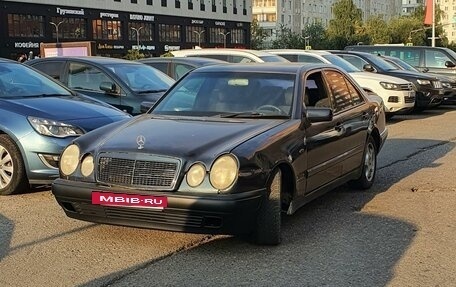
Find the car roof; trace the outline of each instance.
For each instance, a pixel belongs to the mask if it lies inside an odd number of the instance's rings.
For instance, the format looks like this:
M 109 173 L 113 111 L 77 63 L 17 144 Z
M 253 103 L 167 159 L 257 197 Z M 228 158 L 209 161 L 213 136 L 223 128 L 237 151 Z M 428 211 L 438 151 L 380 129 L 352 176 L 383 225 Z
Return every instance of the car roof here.
M 244 49 L 226 48 L 204 48 L 202 49 L 187 49 L 174 51 L 170 52 L 175 56 L 187 55 L 204 54 L 226 54 L 233 53 L 231 54 L 240 53 L 249 54 L 254 55 L 259 57 L 266 56 L 271 56 L 271 54 L 263 51 L 257 50 Z
M 152 58 L 147 58 L 139 59 L 138 62 L 148 63 L 149 62 L 178 62 L 185 63 L 202 65 L 213 64 L 227 63 L 228 62 L 222 60 L 210 58 L 202 57 L 150 57 Z
M 95 56 L 60 56 L 56 57 L 53 57 L 34 59 L 27 62 L 31 64 L 42 61 L 61 60 L 74 60 L 82 62 L 86 62 L 95 63 L 103 65 L 108 64 L 129 64 L 134 63 L 139 64 L 139 63 L 132 61 L 124 59 L 116 58 L 105 57 Z
M 221 65 L 214 65 L 206 66 L 199 68 L 193 71 L 200 72 L 254 72 L 277 73 L 298 73 L 309 70 L 319 68 L 333 68 L 338 70 L 343 71 L 343 70 L 334 65 L 321 63 L 288 63 L 274 62 L 272 63 L 254 63 L 256 64 L 249 63 L 243 64 L 233 63 L 229 63 Z
M 4 58 L 0 58 L 0 62 L 3 63 L 13 63 L 11 62 L 15 63 L 19 63 L 19 62 L 9 59 Z
M 271 49 L 267 50 L 261 50 L 268 53 L 274 53 L 272 54 L 278 53 L 276 54 L 285 53 L 304 54 L 309 54 L 326 55 L 331 54 L 330 52 L 323 50 L 312 50 L 294 49 Z

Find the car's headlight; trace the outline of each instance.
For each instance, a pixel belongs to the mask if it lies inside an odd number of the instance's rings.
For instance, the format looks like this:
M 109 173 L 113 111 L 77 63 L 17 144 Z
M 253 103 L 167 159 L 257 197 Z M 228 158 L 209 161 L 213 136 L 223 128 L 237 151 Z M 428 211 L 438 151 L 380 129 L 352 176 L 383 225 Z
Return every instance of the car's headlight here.
M 81 172 L 83 176 L 87 177 L 91 175 L 94 169 L 94 159 L 92 155 L 86 155 L 82 161 L 81 166 Z
M 61 122 L 48 119 L 34 117 L 28 116 L 28 120 L 32 126 L 38 133 L 43 135 L 63 138 L 69 136 L 76 136 L 84 134 L 84 131 L 81 129 L 72 125 Z
M 418 84 L 423 85 L 431 85 L 431 81 L 429 80 L 419 79 L 417 80 Z
M 197 163 L 193 165 L 192 165 L 188 171 L 186 177 L 187 183 L 190 187 L 194 188 L 200 185 L 203 181 L 205 177 L 206 173 L 206 169 L 203 164 Z
M 237 159 L 232 155 L 222 155 L 214 162 L 210 170 L 210 182 L 213 187 L 219 190 L 224 190 L 230 187 L 234 183 L 237 178 L 239 168 Z
M 380 84 L 384 89 L 391 90 L 401 90 L 400 85 L 393 83 L 384 82 L 380 82 Z
M 80 150 L 78 146 L 74 144 L 72 144 L 67 147 L 66 147 L 61 156 L 60 161 L 60 170 L 65 176 L 69 176 L 70 175 L 77 169 L 79 162 Z
M 451 83 L 446 82 L 442 82 L 442 85 L 443 87 L 449 89 L 447 88 L 452 88 Z

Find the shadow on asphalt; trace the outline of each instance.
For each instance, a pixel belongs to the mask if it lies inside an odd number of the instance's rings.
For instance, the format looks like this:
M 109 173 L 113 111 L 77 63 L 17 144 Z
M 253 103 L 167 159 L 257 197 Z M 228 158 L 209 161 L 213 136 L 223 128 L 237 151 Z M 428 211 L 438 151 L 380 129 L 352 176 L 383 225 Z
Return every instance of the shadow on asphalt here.
M 405 114 L 397 114 L 387 121 L 387 124 L 392 124 L 406 120 L 413 119 L 423 119 L 431 117 L 438 116 L 445 113 L 455 111 L 456 109 L 456 105 L 442 105 L 440 106 L 432 109 L 428 109 L 423 111 L 417 112 L 413 112 Z
M 14 223 L 0 213 L 0 262 L 6 257 L 9 251 L 10 246 L 11 242 L 11 238 L 14 230 Z
M 214 237 L 212 241 L 176 254 L 129 268 L 91 281 L 80 286 L 252 286 L 386 286 L 393 276 L 395 267 L 414 239 L 417 227 L 410 223 L 393 218 L 380 216 L 361 211 L 363 207 L 378 194 L 386 191 L 397 182 L 424 168 L 435 168 L 440 165 L 435 162 L 455 148 L 453 143 L 428 140 L 393 139 L 389 144 L 409 147 L 418 141 L 421 146 L 434 147 L 443 146 L 430 152 L 425 148 L 419 148 L 405 156 L 405 160 L 419 156 L 406 168 L 400 168 L 400 164 L 404 159 L 398 158 L 396 162 L 391 162 L 379 168 L 376 182 L 370 190 L 362 192 L 343 187 L 334 190 L 303 207 L 295 215 L 284 217 L 283 221 L 282 244 L 275 247 L 256 246 L 235 237 L 225 236 Z

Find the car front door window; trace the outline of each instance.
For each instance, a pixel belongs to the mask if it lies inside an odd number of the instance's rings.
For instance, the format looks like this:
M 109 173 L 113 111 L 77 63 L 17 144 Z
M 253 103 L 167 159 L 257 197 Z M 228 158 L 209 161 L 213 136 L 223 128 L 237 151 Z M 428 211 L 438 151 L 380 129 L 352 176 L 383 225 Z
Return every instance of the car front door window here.
M 70 63 L 69 67 L 68 80 L 68 87 L 72 89 L 92 91 L 103 93 L 105 92 L 100 89 L 100 85 L 104 82 L 112 82 L 112 80 L 100 70 L 90 65 L 82 63 Z

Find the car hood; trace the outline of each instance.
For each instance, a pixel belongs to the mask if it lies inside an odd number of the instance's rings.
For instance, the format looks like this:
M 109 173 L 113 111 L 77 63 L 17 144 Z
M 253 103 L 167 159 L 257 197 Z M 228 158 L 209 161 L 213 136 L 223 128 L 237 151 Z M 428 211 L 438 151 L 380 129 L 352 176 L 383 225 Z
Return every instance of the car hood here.
M 26 116 L 31 116 L 58 121 L 78 126 L 87 132 L 106 124 L 130 117 L 129 115 L 113 107 L 106 105 L 87 97 L 75 95 L 71 96 L 55 96 L 35 97 L 19 98 L 1 99 L 2 106 L 9 111 Z
M 185 158 L 199 157 L 203 154 L 206 154 L 208 158 L 214 157 L 221 153 L 230 151 L 237 146 L 251 138 L 272 128 L 284 122 L 285 120 L 251 119 L 230 119 L 210 118 L 206 117 L 202 118 L 177 118 L 153 117 L 149 114 L 136 117 L 132 120 L 101 136 L 97 135 L 98 138 L 103 138 L 96 148 L 100 152 L 122 152 L 143 153 L 165 155 L 174 157 Z M 86 141 L 92 141 L 91 137 Z M 79 140 L 84 141 L 81 137 Z
M 377 74 L 379 73 L 359 72 L 350 72 L 352 73 L 348 73 L 356 80 L 369 80 L 382 81 L 390 83 L 399 84 L 406 84 L 410 83 L 408 81 L 401 78 L 396 77 L 387 75 Z
M 439 80 L 437 78 L 430 75 L 427 75 L 423 73 L 407 71 L 403 70 L 390 70 L 386 72 L 391 76 L 402 77 L 406 77 L 416 79 Z

